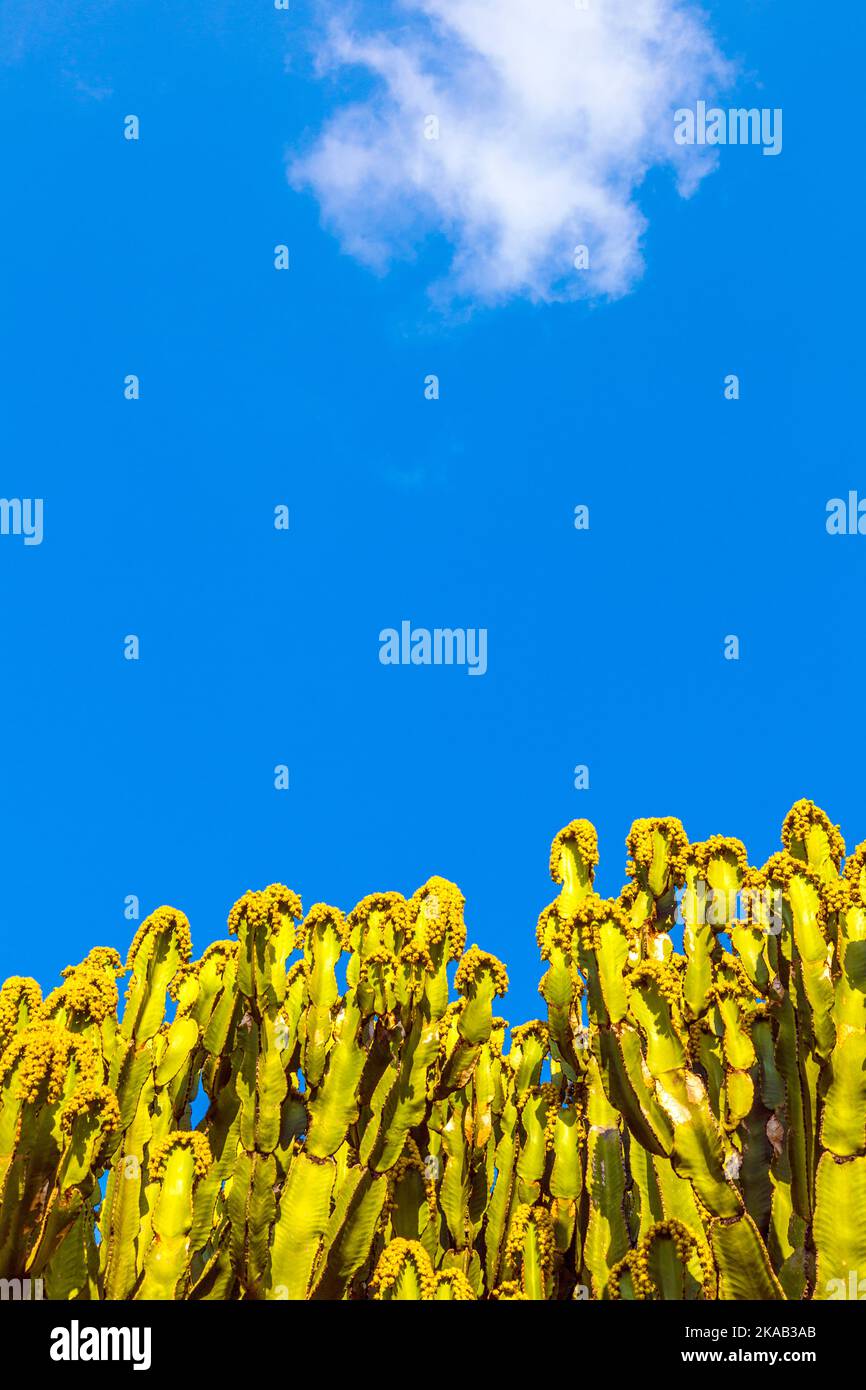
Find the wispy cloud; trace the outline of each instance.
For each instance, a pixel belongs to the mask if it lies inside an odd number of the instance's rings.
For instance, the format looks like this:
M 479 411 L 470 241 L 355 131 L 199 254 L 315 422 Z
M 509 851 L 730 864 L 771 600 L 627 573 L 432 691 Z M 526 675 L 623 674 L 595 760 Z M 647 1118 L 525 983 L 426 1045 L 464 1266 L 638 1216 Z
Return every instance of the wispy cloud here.
M 430 233 L 444 234 L 453 249 L 450 271 L 432 290 L 443 298 L 495 303 L 517 296 L 537 301 L 626 294 L 642 273 L 641 238 L 646 224 L 637 200 L 640 183 L 653 167 L 670 166 L 685 197 L 714 163 L 713 152 L 675 145 L 672 112 L 727 85 L 732 75 L 699 10 L 683 0 L 586 0 L 587 9 L 574 0 L 409 0 L 388 9 L 400 24 L 382 29 L 382 0 L 343 12 L 329 26 L 316 53 L 321 72 L 358 67 L 374 78 L 370 96 L 336 110 L 307 152 L 290 163 L 290 181 L 316 193 L 326 222 L 350 254 L 381 271 L 396 257 L 411 256 Z M 589 268 L 575 268 L 575 249 L 588 247 Z

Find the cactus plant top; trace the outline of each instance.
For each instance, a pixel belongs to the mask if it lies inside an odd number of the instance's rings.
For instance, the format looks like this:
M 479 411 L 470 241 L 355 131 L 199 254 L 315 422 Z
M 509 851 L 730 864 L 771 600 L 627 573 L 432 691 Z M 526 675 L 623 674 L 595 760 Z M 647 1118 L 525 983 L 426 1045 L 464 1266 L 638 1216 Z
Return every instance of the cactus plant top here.
M 0 1278 L 39 1278 L 53 1299 L 790 1300 L 835 1298 L 866 1265 L 866 844 L 847 857 L 841 833 L 812 802 L 800 801 L 783 821 L 781 850 L 758 869 L 738 840 L 716 836 L 692 845 L 676 818 L 637 820 L 628 837 L 627 882 L 615 900 L 594 893 L 598 838 L 588 821 L 575 821 L 554 837 L 549 868 L 558 893 L 539 918 L 541 1017 L 511 1028 L 498 1010 L 509 985 L 504 963 L 466 939 L 463 896 L 454 884 L 434 876 L 412 895 L 374 893 L 348 912 L 317 903 L 305 915 L 297 893 L 279 884 L 240 897 L 228 917 L 228 935 L 194 960 L 189 924 L 181 911 L 161 907 L 141 924 L 124 963 L 114 949 L 96 946 L 45 999 L 34 979 L 14 977 L 0 988 Z

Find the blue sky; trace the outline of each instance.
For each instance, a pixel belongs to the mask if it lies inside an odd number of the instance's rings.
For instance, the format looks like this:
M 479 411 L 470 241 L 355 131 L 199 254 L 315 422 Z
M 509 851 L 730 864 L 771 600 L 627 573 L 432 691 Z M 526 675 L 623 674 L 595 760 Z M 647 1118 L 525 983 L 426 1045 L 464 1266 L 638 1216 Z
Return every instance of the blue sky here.
M 776 848 L 783 813 L 803 794 L 822 803 L 853 845 L 866 837 L 862 724 L 864 538 L 826 535 L 826 501 L 866 487 L 860 439 L 863 190 L 857 167 L 860 13 L 820 14 L 809 4 L 733 0 L 704 7 L 717 47 L 737 68 L 724 102 L 784 109 L 783 154 L 730 146 L 686 199 L 671 168 L 653 160 L 626 205 L 640 208 L 642 271 L 625 271 L 616 294 L 556 303 L 541 267 L 529 292 L 518 274 L 488 303 L 471 231 L 407 196 L 409 256 L 385 254 L 372 270 L 349 244 L 358 206 L 340 212 L 296 172 L 351 102 L 377 102 L 377 78 L 365 69 L 317 71 L 318 15 L 299 0 L 284 14 L 265 2 L 80 4 L 42 10 L 6 0 L 0 20 L 4 170 L 0 496 L 45 499 L 43 544 L 0 536 L 3 751 L 0 763 L 0 974 L 35 974 L 45 986 L 96 942 L 127 949 L 126 895 L 186 910 L 197 950 L 225 933 L 225 914 L 242 891 L 276 880 L 347 909 L 370 890 L 411 890 L 433 872 L 455 879 L 466 896 L 470 937 L 508 960 L 513 985 L 505 1009 L 514 1022 L 539 1012 L 535 917 L 552 895 L 546 869 L 550 838 L 568 819 L 587 815 L 600 829 L 602 892 L 622 885 L 625 836 L 634 816 L 678 814 L 691 836 L 739 834 L 757 863 Z M 382 667 L 377 634 L 406 619 L 419 626 L 486 627 L 490 667 L 482 680 L 461 669 Z M 354 7 L 354 32 L 422 42 L 424 20 L 396 31 L 397 11 L 385 4 Z M 385 194 L 360 210 L 389 244 L 403 174 L 388 165 Z M 454 247 L 469 257 L 470 277 L 452 299 Z M 740 636 L 740 662 L 722 659 L 725 635 Z M 274 245 L 290 246 L 291 270 L 274 271 Z M 140 635 L 141 660 L 124 661 L 123 638 Z M 723 399 L 726 374 L 740 375 L 741 400 Z M 590 506 L 590 531 L 573 530 L 576 504 Z M 574 765 L 590 766 L 590 790 L 573 789 Z M 292 512 L 288 534 L 272 528 L 278 503 Z M 141 400 L 122 397 L 128 372 L 141 378 Z M 290 790 L 274 790 L 274 765 L 289 765 Z M 122 138 L 127 113 L 142 121 L 137 143 Z M 440 376 L 440 400 L 424 400 L 427 374 Z

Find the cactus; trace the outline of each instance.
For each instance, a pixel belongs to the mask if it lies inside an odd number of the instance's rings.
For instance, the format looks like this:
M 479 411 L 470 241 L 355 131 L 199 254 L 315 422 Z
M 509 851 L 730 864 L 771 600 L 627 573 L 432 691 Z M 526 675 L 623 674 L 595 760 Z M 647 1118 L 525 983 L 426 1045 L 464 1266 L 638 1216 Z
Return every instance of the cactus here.
M 347 913 L 320 902 L 308 911 L 284 884 L 244 894 L 228 914 L 228 935 L 195 959 L 184 914 L 163 906 L 142 922 L 124 963 L 113 948 L 96 947 L 44 997 L 36 980 L 14 976 L 0 988 L 0 1277 L 39 1275 L 55 1299 L 494 1301 L 825 1299 L 866 1266 L 866 843 L 848 857 L 840 830 L 812 802 L 800 801 L 782 824 L 781 849 L 762 866 L 750 865 L 742 842 L 719 836 L 691 844 L 676 818 L 637 819 L 627 838 L 626 885 L 615 899 L 596 894 L 597 836 L 589 822 L 572 821 L 553 840 L 548 866 L 557 894 L 537 919 L 543 1017 L 512 1028 L 496 1012 L 509 987 L 504 964 L 466 939 L 464 898 L 454 884 L 434 876 L 413 894 L 373 893 Z

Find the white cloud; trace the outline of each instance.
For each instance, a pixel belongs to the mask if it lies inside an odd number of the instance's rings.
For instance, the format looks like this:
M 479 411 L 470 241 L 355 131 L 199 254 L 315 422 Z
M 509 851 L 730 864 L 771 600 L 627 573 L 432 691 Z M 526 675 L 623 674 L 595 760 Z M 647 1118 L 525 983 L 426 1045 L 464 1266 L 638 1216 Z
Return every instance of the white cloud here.
M 673 112 L 719 90 L 733 76 L 698 9 L 682 0 L 590 0 L 583 10 L 572 0 L 405 0 L 395 11 L 400 27 L 376 28 L 384 6 L 379 2 L 332 21 L 317 53 L 320 71 L 359 67 L 374 78 L 370 96 L 336 110 L 308 152 L 289 165 L 292 184 L 312 189 L 345 251 L 381 271 L 396 257 L 411 256 L 430 233 L 443 234 L 454 251 L 449 273 L 433 290 L 438 296 L 494 303 L 516 296 L 542 301 L 626 294 L 643 271 L 640 243 L 645 221 L 637 202 L 638 188 L 650 168 L 670 165 L 685 197 L 714 163 L 714 152 L 675 145 Z M 589 248 L 590 270 L 574 269 L 574 250 L 581 243 Z M 432 114 L 439 120 L 439 139 L 425 139 L 425 119 Z

